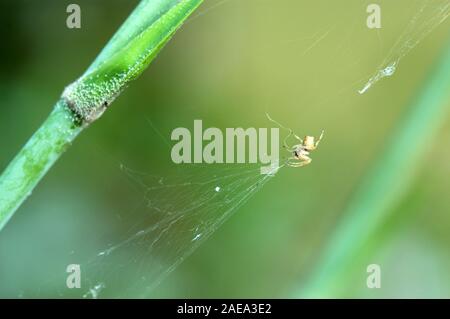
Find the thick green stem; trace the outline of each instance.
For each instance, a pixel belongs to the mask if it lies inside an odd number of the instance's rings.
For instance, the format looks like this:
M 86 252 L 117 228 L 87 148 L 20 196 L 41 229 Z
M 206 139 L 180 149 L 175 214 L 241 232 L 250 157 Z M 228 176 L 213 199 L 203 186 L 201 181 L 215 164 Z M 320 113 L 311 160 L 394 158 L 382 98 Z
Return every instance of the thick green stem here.
M 30 194 L 35 186 L 75 138 L 82 129 L 71 112 L 66 106 L 64 101 L 60 100 L 56 105 L 53 111 L 42 125 L 13 160 L 3 173 L 0 179 L 0 230 L 12 216 L 15 211 Z
M 17 155 L 5 170 L 0 177 L 0 231 L 17 209 L 30 194 L 36 185 L 81 131 L 94 121 L 98 119 L 127 85 L 141 74 L 192 12 L 201 4 L 203 0 L 143 0 L 113 37 L 94 62 L 80 78 L 65 89 L 61 98 L 48 118 Z
M 391 211 L 407 191 L 417 171 L 417 167 L 428 155 L 426 151 L 433 141 L 440 141 L 436 137 L 439 129 L 449 111 L 450 101 L 450 45 L 448 45 L 439 63 L 424 87 L 411 107 L 410 111 L 405 117 L 403 121 L 390 136 L 387 148 L 381 152 L 376 164 L 372 171 L 367 175 L 344 213 L 343 218 L 329 241 L 328 247 L 323 251 L 322 258 L 315 269 L 308 284 L 295 294 L 296 297 L 339 297 L 346 285 L 342 280 L 351 268 L 352 263 L 363 250 L 368 241 L 382 223 L 388 218 Z M 427 162 L 432 165 L 432 159 L 428 158 Z M 366 269 L 359 269 L 363 274 Z

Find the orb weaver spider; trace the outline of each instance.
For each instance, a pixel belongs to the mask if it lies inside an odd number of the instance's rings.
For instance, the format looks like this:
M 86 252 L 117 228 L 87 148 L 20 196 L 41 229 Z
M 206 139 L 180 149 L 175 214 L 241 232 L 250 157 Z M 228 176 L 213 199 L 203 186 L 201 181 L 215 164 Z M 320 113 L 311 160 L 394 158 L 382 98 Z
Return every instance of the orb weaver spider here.
M 301 138 L 294 133 L 292 129 L 287 128 L 276 121 L 272 119 L 268 113 L 265 113 L 268 119 L 276 124 L 280 127 L 284 129 L 289 130 L 289 135 L 285 138 L 283 142 L 283 146 L 292 156 L 286 160 L 286 165 L 293 167 L 301 167 L 309 164 L 313 161 L 309 156 L 310 152 L 314 151 L 318 146 L 324 135 L 324 131 L 323 129 L 319 137 L 316 142 L 314 136 L 305 136 L 304 139 Z M 290 136 L 294 136 L 301 143 L 290 146 L 287 144 L 287 140 Z
M 285 138 L 284 143 L 284 148 L 288 151 L 293 155 L 287 159 L 286 164 L 291 167 L 301 167 L 310 164 L 312 160 L 309 156 L 310 152 L 315 150 L 318 146 L 324 135 L 324 131 L 323 129 L 319 137 L 316 142 L 314 136 L 306 136 L 302 139 L 291 131 L 289 135 Z M 286 141 L 291 135 L 293 135 L 296 139 L 301 142 L 292 146 L 289 146 Z

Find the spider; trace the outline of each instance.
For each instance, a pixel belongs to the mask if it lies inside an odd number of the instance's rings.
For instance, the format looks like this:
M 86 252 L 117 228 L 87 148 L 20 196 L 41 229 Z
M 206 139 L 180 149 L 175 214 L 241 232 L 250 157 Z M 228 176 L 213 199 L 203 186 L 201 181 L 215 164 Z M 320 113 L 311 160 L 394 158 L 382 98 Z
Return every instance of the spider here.
M 308 155 L 317 148 L 324 135 L 323 129 L 319 137 L 316 142 L 314 136 L 306 136 L 302 139 L 292 132 L 288 135 L 284 141 L 284 147 L 293 155 L 287 159 L 286 164 L 291 167 L 301 167 L 310 164 L 312 160 Z M 296 139 L 300 141 L 300 143 L 292 146 L 289 146 L 286 141 L 290 135 L 293 135 Z
M 301 167 L 310 164 L 312 160 L 308 155 L 317 148 L 324 135 L 324 131 L 323 129 L 319 137 L 316 142 L 314 136 L 305 136 L 303 140 L 293 132 L 293 130 L 282 125 L 278 122 L 272 119 L 266 111 L 266 117 L 272 122 L 276 124 L 280 127 L 289 131 L 289 133 L 284 140 L 284 144 L 283 146 L 292 156 L 286 160 L 286 164 L 291 167 Z M 290 136 L 294 136 L 301 143 L 290 146 L 287 144 L 287 140 Z

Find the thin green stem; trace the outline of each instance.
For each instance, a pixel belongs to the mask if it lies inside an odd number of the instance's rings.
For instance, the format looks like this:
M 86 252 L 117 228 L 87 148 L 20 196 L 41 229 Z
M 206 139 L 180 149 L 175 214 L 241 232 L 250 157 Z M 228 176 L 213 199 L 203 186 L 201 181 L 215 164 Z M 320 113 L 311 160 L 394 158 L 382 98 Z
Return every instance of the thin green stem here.
M 386 221 L 395 206 L 409 189 L 418 167 L 426 159 L 428 146 L 435 141 L 440 127 L 449 111 L 450 101 L 450 44 L 448 46 L 436 68 L 401 123 L 389 137 L 387 147 L 380 155 L 374 167 L 361 184 L 343 215 L 341 222 L 329 240 L 329 244 L 323 252 L 322 257 L 314 271 L 308 284 L 294 295 L 310 298 L 321 297 L 338 297 L 343 291 L 342 286 L 348 286 L 341 282 L 359 254 L 363 251 L 368 241 L 382 223 Z M 427 159 L 429 163 L 433 159 Z
M 80 78 L 65 89 L 60 99 L 47 119 L 8 166 L 0 177 L 0 230 L 4 227 L 17 209 L 31 193 L 33 189 L 80 132 L 101 116 L 106 109 L 131 81 L 137 78 L 147 67 L 186 19 L 204 0 L 143 0 L 109 42 L 93 63 Z

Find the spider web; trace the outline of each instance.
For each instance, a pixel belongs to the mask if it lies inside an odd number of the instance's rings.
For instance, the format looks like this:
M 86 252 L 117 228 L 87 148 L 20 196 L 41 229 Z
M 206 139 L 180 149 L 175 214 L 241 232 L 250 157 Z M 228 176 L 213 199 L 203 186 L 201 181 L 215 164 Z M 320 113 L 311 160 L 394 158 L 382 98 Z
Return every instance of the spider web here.
M 89 278 L 85 279 L 89 289 L 83 293 L 83 297 L 92 298 L 101 297 L 116 297 L 118 291 L 125 296 L 136 296 L 145 297 L 155 287 L 221 225 L 228 218 L 254 194 L 264 186 L 275 174 L 261 175 L 260 168 L 244 165 L 213 167 L 191 165 L 188 169 L 189 173 L 182 177 L 164 177 L 135 171 L 125 166 L 120 167 L 123 171 L 142 193 L 142 201 L 126 218 L 132 222 L 122 240 L 99 252 L 95 258 L 83 267 L 89 270 Z M 280 168 L 274 167 L 274 173 Z
M 450 13 L 450 0 L 417 0 L 413 6 L 417 10 L 409 21 L 404 30 L 391 48 L 389 52 L 380 64 L 376 71 L 369 79 L 362 88 L 358 90 L 358 94 L 364 94 L 375 84 L 382 79 L 393 75 L 399 66 L 401 59 L 403 58 L 423 40 L 426 36 L 447 19 Z
M 140 199 L 134 208 L 125 214 L 120 227 L 105 234 L 107 245 L 96 250 L 92 257 L 86 258 L 87 262 L 81 263 L 82 275 L 82 289 L 73 289 L 69 291 L 64 285 L 67 274 L 63 272 L 62 277 L 49 279 L 50 283 L 58 282 L 57 287 L 58 295 L 91 298 L 118 297 L 145 297 L 169 274 L 206 240 L 231 216 L 269 181 L 276 175 L 261 175 L 259 165 L 189 165 L 172 176 L 161 176 L 155 172 L 141 172 L 124 165 L 119 168 L 134 187 Z M 450 0 L 416 0 L 411 6 L 413 12 L 406 26 L 374 72 L 359 90 L 360 95 L 366 92 L 382 79 L 393 75 L 399 67 L 401 60 L 433 30 L 448 18 L 450 7 Z M 311 43 L 305 45 L 304 55 L 318 49 L 319 41 L 325 41 L 332 29 L 326 28 L 312 37 Z M 218 10 L 224 5 L 238 5 L 238 1 L 213 1 L 189 21 L 195 21 L 213 10 Z M 37 296 L 42 297 L 43 293 L 38 291 Z
M 274 175 L 261 175 L 259 167 L 249 169 L 248 166 L 230 165 L 210 168 L 190 166 L 189 174 L 181 178 L 170 179 L 135 171 L 125 166 L 121 169 L 136 185 L 142 192 L 142 203 L 136 208 L 137 216 L 130 218 L 133 222 L 123 240 L 99 252 L 97 257 L 86 266 L 95 270 L 92 274 L 88 289 L 83 296 L 92 298 L 114 296 L 114 292 L 120 291 L 125 295 L 145 297 L 156 286 L 204 241 L 222 225 L 225 220 L 271 179 Z M 358 92 L 362 95 L 380 80 L 393 75 L 399 66 L 401 60 L 431 32 L 448 18 L 450 10 L 450 0 L 415 0 L 411 16 L 405 27 L 368 81 Z M 315 49 L 318 43 L 328 36 L 330 28 L 313 36 L 312 44 L 308 45 L 303 54 Z M 229 1 L 218 1 L 198 14 L 195 19 L 212 10 L 216 10 Z M 110 283 L 110 278 L 118 276 L 123 273 L 132 274 Z M 145 247 L 146 253 L 139 253 L 141 247 Z M 115 265 L 110 268 L 105 265 Z
M 120 169 L 133 189 L 137 191 L 138 202 L 132 210 L 123 213 L 119 224 L 106 233 L 98 234 L 107 245 L 100 249 L 94 249 L 96 253 L 79 263 L 81 271 L 81 289 L 68 289 L 65 282 L 68 274 L 60 271 L 55 275 L 45 279 L 38 288 L 20 292 L 19 297 L 41 298 L 49 294 L 49 287 L 53 287 L 58 297 L 85 298 L 144 298 L 149 296 L 155 287 L 207 239 L 230 217 L 269 181 L 275 176 L 284 165 L 276 166 L 267 174 L 261 174 L 261 166 L 256 164 L 237 164 L 212 166 L 207 164 L 186 164 L 185 167 L 176 167 L 174 176 L 162 176 L 134 170 L 124 165 L 120 165 Z M 71 260 L 82 261 L 81 256 L 75 255 Z

